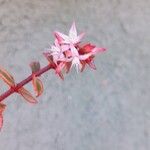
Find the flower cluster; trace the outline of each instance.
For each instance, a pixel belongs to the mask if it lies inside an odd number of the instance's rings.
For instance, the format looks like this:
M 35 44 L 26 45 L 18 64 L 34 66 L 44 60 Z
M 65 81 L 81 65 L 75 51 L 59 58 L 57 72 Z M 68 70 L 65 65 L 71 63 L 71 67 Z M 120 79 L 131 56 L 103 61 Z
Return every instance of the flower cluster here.
M 84 43 L 86 44 L 81 43 L 81 41 L 85 34 L 83 33 L 82 33 L 79 35 L 77 35 L 77 31 L 76 26 L 74 21 L 69 31 L 69 35 L 66 35 L 57 31 L 54 32 L 55 40 L 53 45 L 45 52 L 44 53 L 45 57 L 47 58 L 49 62 L 54 64 L 56 73 L 57 74 L 63 79 L 64 79 L 62 72 L 62 70 L 65 70 L 67 74 L 74 65 L 78 73 L 80 71 L 82 72 L 84 69 L 87 63 L 91 68 L 96 69 L 95 65 L 94 64 L 94 58 L 97 53 L 102 52 L 106 50 L 105 48 L 100 48 L 90 43 Z
M 31 73 L 27 78 L 18 83 L 16 83 L 15 79 L 7 70 L 0 66 L 0 77 L 9 88 L 6 92 L 1 95 L 0 96 L 0 129 L 2 128 L 3 122 L 3 113 L 6 107 L 6 105 L 2 103 L 3 100 L 9 96 L 14 93 L 21 95 L 24 99 L 30 103 L 34 103 L 34 104 L 38 102 L 36 98 L 37 97 L 38 97 L 43 93 L 44 89 L 43 83 L 40 77 L 43 74 L 47 71 L 51 69 L 55 69 L 56 74 L 58 74 L 63 80 L 64 78 L 62 73 L 64 70 L 67 74 L 74 65 L 78 73 L 80 71 L 82 72 L 87 64 L 88 65 L 93 69 L 97 69 L 96 68 L 94 64 L 94 58 L 96 54 L 105 51 L 105 48 L 100 48 L 90 43 L 82 43 L 81 41 L 84 36 L 84 32 L 77 36 L 77 32 L 76 27 L 74 22 L 70 28 L 69 35 L 66 35 L 57 31 L 54 32 L 55 39 L 54 44 L 50 46 L 51 47 L 47 49 L 47 51 L 43 53 L 44 55 L 47 59 L 49 63 L 47 66 L 41 68 L 40 63 L 36 61 L 30 63 Z M 33 88 L 35 92 L 35 96 L 29 91 L 24 87 L 28 82 L 32 81 Z

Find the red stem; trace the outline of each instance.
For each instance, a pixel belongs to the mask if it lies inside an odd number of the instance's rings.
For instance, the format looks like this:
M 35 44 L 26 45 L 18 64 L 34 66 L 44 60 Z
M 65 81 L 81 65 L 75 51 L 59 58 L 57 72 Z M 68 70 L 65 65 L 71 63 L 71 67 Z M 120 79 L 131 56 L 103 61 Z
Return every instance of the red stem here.
M 14 87 L 16 88 L 11 88 L 5 92 L 1 95 L 0 96 L 0 103 L 2 101 L 9 96 L 17 91 L 18 91 L 18 89 L 22 87 L 28 83 L 32 80 L 32 75 L 29 76 L 25 79 L 23 80 Z M 41 69 L 35 73 L 35 76 L 39 76 L 51 69 L 55 68 L 54 67 L 54 66 L 50 64 L 46 66 Z

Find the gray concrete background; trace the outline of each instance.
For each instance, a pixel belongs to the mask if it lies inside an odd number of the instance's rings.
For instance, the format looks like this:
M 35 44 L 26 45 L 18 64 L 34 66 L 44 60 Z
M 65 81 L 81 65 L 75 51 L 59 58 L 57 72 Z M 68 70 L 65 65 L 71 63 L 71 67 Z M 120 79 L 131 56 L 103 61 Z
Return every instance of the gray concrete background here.
M 40 60 L 43 67 L 47 62 L 42 55 L 44 48 L 48 47 L 49 43 L 53 43 L 53 31 L 57 29 L 66 33 L 74 19 L 80 32 L 84 30 L 87 34 L 86 40 L 90 41 L 100 46 L 106 47 L 109 50 L 104 54 L 97 56 L 96 61 L 97 71 L 92 71 L 88 69 L 82 74 L 77 75 L 74 70 L 62 81 L 51 72 L 46 73 L 42 78 L 45 86 L 45 92 L 39 99 L 39 103 L 34 106 L 23 101 L 21 97 L 17 95 L 13 95 L 6 100 L 7 108 L 4 114 L 5 119 L 3 129 L 0 135 L 0 150 L 97 150 L 150 150 L 150 51 L 150 0 L 67 0 L 0 0 L 0 65 L 8 69 L 15 77 L 17 82 L 23 79 L 31 72 L 28 65 L 32 60 Z M 4 84 L 0 81 L 0 93 L 5 90 Z M 30 85 L 26 86 L 31 89 Z

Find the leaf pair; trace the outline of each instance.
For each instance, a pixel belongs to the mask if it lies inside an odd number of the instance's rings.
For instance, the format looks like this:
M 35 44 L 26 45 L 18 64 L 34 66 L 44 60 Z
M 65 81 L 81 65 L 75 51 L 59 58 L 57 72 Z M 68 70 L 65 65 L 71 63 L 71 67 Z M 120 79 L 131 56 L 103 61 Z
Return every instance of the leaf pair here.
M 5 83 L 11 87 L 15 87 L 15 82 L 13 76 L 9 73 L 4 68 L 0 67 L 0 78 L 2 78 L 2 79 Z M 19 89 L 18 92 L 20 94 L 24 97 L 24 99 L 31 103 L 36 103 L 37 101 L 31 94 L 31 93 L 24 88 L 23 87 Z M 4 107 L 4 106 L 5 105 L 0 103 L 0 128 L 2 125 L 3 119 L 2 114 L 3 113 L 1 113 Z
M 43 93 L 43 86 L 42 81 L 38 78 L 37 78 L 35 74 L 40 70 L 40 63 L 38 62 L 32 62 L 30 65 L 32 72 L 32 81 L 33 87 L 37 98 L 39 96 Z M 33 96 L 32 95 L 30 92 L 23 87 L 21 87 L 18 91 L 18 93 L 22 95 L 24 98 L 26 100 L 31 103 L 37 103 L 37 101 L 35 97 Z
M 40 63 L 38 62 L 32 62 L 30 65 L 32 72 L 32 81 L 33 87 L 37 98 L 39 96 L 43 93 L 43 85 L 42 81 L 38 78 L 37 78 L 35 74 L 40 70 Z
M 40 66 L 39 62 L 34 62 L 30 64 L 32 71 L 33 75 L 33 79 L 32 81 L 34 89 L 36 93 L 36 97 L 37 97 L 41 95 L 43 91 L 43 85 L 40 79 L 36 78 L 35 74 L 34 76 L 35 72 L 38 72 L 36 71 L 40 70 Z M 5 83 L 11 87 L 15 88 L 16 85 L 13 77 L 9 72 L 4 69 L 5 68 L 0 67 L 0 77 Z M 37 103 L 37 102 L 36 98 L 34 98 L 30 92 L 23 87 L 22 87 L 20 88 L 19 88 L 17 92 L 21 95 L 22 95 L 24 99 L 31 103 Z M 1 123 L 2 122 L 2 116 L 0 113 L 0 121 Z M 0 108 L 1 109 L 1 105 Z M 0 125 L 2 124 L 0 123 Z M 1 113 L 1 110 L 0 111 Z

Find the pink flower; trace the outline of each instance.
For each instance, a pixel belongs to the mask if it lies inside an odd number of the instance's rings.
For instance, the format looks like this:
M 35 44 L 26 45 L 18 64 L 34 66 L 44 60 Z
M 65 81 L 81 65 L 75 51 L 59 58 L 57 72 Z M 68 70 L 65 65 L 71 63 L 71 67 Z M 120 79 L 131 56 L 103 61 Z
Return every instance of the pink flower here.
M 72 45 L 70 46 L 71 48 L 72 58 L 70 58 L 71 63 L 72 61 L 71 67 L 71 69 L 73 65 L 74 67 L 75 65 L 77 72 L 82 69 L 82 66 L 81 61 L 85 60 L 91 56 L 91 53 L 83 54 L 85 55 L 80 55 L 77 49 Z
M 96 70 L 94 69 L 96 69 L 94 62 L 94 58 L 97 53 L 103 52 L 107 49 L 103 48 L 99 48 L 94 45 L 93 45 L 89 43 L 85 44 L 81 46 L 79 46 L 79 54 L 86 55 L 84 54 L 89 54 L 90 56 L 86 59 L 81 62 L 82 64 L 82 70 L 80 71 L 83 71 L 87 63 L 92 69 Z
M 82 73 L 87 63 L 92 69 L 96 69 L 95 65 L 94 64 L 94 58 L 97 53 L 105 51 L 105 48 L 99 48 L 89 43 L 84 44 L 81 44 L 81 39 L 82 39 L 84 34 L 83 33 L 78 36 L 76 28 L 75 23 L 73 23 L 70 29 L 69 34 L 68 36 L 59 32 L 56 31 L 54 34 L 56 38 L 55 41 L 54 46 L 53 44 L 49 50 L 48 48 L 48 52 L 44 54 L 50 63 L 53 63 L 55 66 L 55 71 L 63 80 L 64 78 L 62 72 L 62 70 L 66 69 L 67 74 L 68 73 L 70 69 L 70 68 L 75 67 L 78 73 L 80 70 Z
M 65 60 L 65 57 L 63 53 L 65 50 L 63 50 L 61 46 L 59 44 L 57 39 L 55 39 L 55 41 L 54 46 L 53 44 L 49 50 L 50 55 L 53 56 L 53 60 L 56 65 L 58 61 L 62 61 Z
M 84 35 L 84 33 L 81 33 L 78 37 L 75 23 L 74 21 L 69 31 L 69 35 L 68 36 L 64 34 L 57 31 L 54 32 L 54 34 L 60 44 L 74 44 L 75 45 L 79 43 L 83 37 Z

